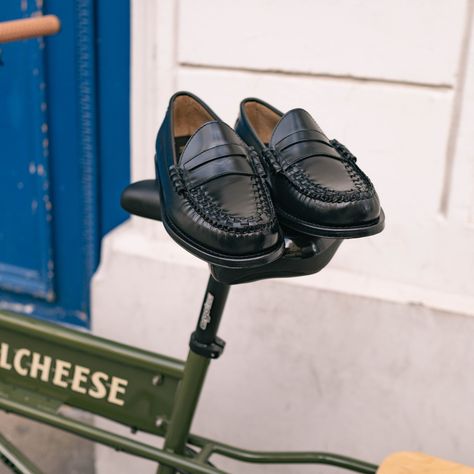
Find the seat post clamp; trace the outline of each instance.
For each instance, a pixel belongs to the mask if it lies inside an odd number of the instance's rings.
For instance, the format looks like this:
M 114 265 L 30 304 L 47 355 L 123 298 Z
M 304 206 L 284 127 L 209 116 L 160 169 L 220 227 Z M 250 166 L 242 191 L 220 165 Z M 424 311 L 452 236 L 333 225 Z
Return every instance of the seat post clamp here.
M 197 333 L 193 332 L 191 336 L 189 345 L 191 350 L 196 353 L 202 356 L 207 358 L 216 359 L 220 357 L 224 350 L 225 345 L 225 341 L 220 338 L 216 336 L 212 342 L 201 342 Z

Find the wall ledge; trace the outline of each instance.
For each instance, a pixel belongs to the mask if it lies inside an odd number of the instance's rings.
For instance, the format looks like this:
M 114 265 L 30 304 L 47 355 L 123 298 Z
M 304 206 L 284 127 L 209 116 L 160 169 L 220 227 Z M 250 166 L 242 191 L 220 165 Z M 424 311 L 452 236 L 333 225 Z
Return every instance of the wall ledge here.
M 446 312 L 474 316 L 474 298 L 467 295 L 451 294 L 417 286 L 361 274 L 334 268 L 330 265 L 321 273 L 304 277 L 283 279 L 279 279 L 280 282 L 290 285 L 328 291 L 396 303 L 424 307 Z M 166 233 L 163 227 L 159 225 L 149 226 L 150 223 L 135 219 L 131 219 L 115 229 L 104 238 L 102 244 L 102 260 L 93 280 L 107 278 L 109 263 L 116 254 L 126 255 L 140 259 L 147 259 L 169 264 L 205 269 L 207 264 L 189 254 L 176 244 Z

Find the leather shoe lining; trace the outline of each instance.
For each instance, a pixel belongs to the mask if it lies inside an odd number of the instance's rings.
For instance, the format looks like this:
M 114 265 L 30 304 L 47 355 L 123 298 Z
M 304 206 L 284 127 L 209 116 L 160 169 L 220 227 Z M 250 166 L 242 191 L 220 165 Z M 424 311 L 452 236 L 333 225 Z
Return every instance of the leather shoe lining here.
M 180 137 L 190 137 L 200 127 L 207 122 L 214 120 L 210 113 L 200 104 L 191 97 L 185 95 L 177 96 L 174 102 L 173 109 L 174 124 L 173 125 L 173 134 L 176 139 Z
M 257 102 L 249 101 L 244 105 L 248 119 L 262 143 L 267 144 L 269 143 L 274 129 L 281 117 L 277 113 Z

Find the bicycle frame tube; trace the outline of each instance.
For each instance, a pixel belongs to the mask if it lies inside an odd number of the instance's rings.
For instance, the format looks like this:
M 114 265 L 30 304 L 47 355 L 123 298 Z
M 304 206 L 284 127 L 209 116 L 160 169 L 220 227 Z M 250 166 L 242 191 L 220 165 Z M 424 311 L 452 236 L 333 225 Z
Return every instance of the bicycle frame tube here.
M 14 470 L 22 474 L 43 474 L 37 467 L 33 465 L 25 455 L 14 446 L 4 437 L 0 433 L 0 462 L 4 464 L 9 468 Z
M 218 329 L 229 291 L 229 286 L 218 282 L 210 275 L 196 330 L 191 337 L 190 348 L 185 366 L 183 376 L 178 389 L 170 424 L 167 431 L 164 449 L 173 453 L 182 454 L 186 445 L 194 415 L 210 361 L 210 359 L 218 357 L 222 351 L 224 343 L 216 337 Z M 161 465 L 158 470 L 158 474 L 173 474 L 174 469 Z M 197 350 L 200 354 L 193 352 Z
M 177 396 L 170 424 L 166 435 L 164 449 L 173 453 L 182 454 L 188 438 L 190 428 L 194 415 L 210 361 L 206 358 L 189 351 L 189 353 L 185 367 L 184 377 L 178 390 Z M 158 468 L 158 474 L 173 474 L 175 469 L 162 465 Z
M 172 466 L 177 469 L 184 470 L 192 474 L 223 474 L 223 471 L 201 464 L 194 460 L 181 455 L 171 453 L 127 437 L 113 433 L 77 420 L 72 419 L 62 415 L 50 412 L 46 410 L 30 407 L 26 404 L 7 399 L 0 398 L 0 409 L 43 423 L 74 434 L 86 439 L 108 446 L 117 450 L 162 464 Z
M 377 466 L 372 464 L 332 453 L 310 452 L 262 452 L 237 448 L 219 442 L 190 434 L 188 441 L 191 445 L 202 448 L 200 453 L 193 459 L 177 454 L 171 453 L 123 436 L 112 433 L 60 415 L 32 408 L 17 402 L 0 398 L 0 408 L 63 430 L 127 453 L 157 462 L 163 465 L 170 466 L 175 469 L 185 470 L 188 474 L 223 474 L 223 471 L 205 464 L 212 454 L 217 454 L 240 461 L 251 463 L 278 464 L 316 464 L 337 466 L 356 472 L 367 474 L 376 474 Z M 39 474 L 38 470 L 26 471 L 25 474 Z M 5 454 L 12 453 L 8 449 Z M 23 456 L 18 459 L 24 460 Z
M 154 354 L 80 332 L 21 316 L 0 313 L 0 409 L 43 423 L 133 455 L 151 460 L 159 464 L 158 474 L 174 474 L 177 470 L 191 474 L 220 474 L 224 472 L 207 464 L 213 454 L 248 463 L 279 464 L 319 464 L 336 466 L 366 474 L 375 474 L 378 466 L 332 453 L 312 452 L 267 452 L 242 449 L 190 434 L 190 429 L 211 358 L 219 358 L 225 343 L 216 336 L 230 287 L 210 277 L 196 329 L 190 340 L 190 349 L 186 363 L 158 354 Z M 57 411 L 64 403 L 121 423 L 136 431 L 144 431 L 165 438 L 164 450 L 62 415 Z M 111 405 L 105 400 L 91 399 L 83 390 L 90 389 L 96 396 L 92 379 L 80 383 L 71 391 L 75 368 L 90 369 L 91 376 L 98 371 L 129 380 L 126 394 L 122 394 L 123 405 Z M 41 474 L 39 470 L 17 449 L 0 435 L 0 459 L 7 465 L 18 466 L 16 472 L 23 474 Z M 55 380 L 55 375 L 64 370 L 65 360 L 71 366 L 69 373 Z M 192 455 L 185 453 L 186 445 L 195 446 L 198 452 Z M 82 394 L 76 391 L 82 387 Z
M 43 397 L 57 404 L 56 408 L 65 404 L 108 418 L 139 430 L 155 434 L 164 434 L 164 428 L 156 422 L 160 419 L 170 419 L 179 382 L 184 372 L 184 362 L 175 359 L 141 350 L 81 332 L 14 314 L 0 313 L 0 397 L 4 387 L 14 387 L 31 392 L 37 396 L 30 398 L 32 404 L 34 399 Z M 10 399 L 22 391 L 8 393 Z
M 214 453 L 234 460 L 254 464 L 294 464 L 329 465 L 364 474 L 376 474 L 378 466 L 370 463 L 345 456 L 326 452 L 282 452 L 260 451 L 248 450 L 239 448 L 191 434 L 188 441 L 192 445 L 202 449 L 196 459 L 202 462 L 207 461 Z

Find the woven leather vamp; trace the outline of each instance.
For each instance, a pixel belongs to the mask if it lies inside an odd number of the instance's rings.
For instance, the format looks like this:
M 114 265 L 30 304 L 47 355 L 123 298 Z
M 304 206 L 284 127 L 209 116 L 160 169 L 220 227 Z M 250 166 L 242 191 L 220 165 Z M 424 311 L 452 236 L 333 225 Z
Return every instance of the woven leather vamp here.
M 302 194 L 310 198 L 325 202 L 339 203 L 357 201 L 373 197 L 375 193 L 374 187 L 369 179 L 356 164 L 356 159 L 347 148 L 336 140 L 328 140 L 324 134 L 315 130 L 302 130 L 283 138 L 277 143 L 275 149 L 266 151 L 266 158 L 279 173 L 283 174 L 290 184 Z M 346 190 L 336 190 L 324 185 L 318 181 L 317 173 L 312 174 L 304 169 L 305 160 L 318 159 L 335 160 L 342 165 L 347 179 L 352 183 L 351 188 Z M 269 153 L 274 157 L 268 157 Z

